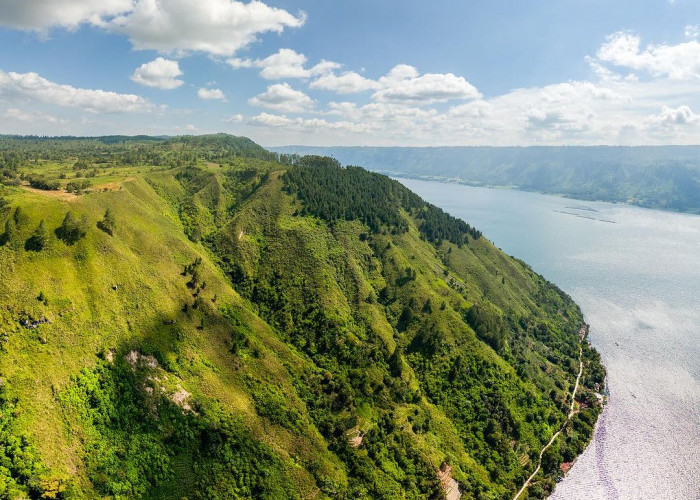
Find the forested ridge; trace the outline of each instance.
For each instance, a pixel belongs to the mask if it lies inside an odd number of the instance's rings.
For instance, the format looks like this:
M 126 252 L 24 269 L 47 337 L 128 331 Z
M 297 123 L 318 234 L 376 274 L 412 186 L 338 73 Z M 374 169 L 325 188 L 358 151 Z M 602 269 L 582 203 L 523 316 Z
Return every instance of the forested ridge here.
M 507 187 L 560 195 L 578 199 L 628 203 L 639 206 L 700 214 L 700 146 L 604 146 L 462 147 L 411 148 L 407 147 L 328 147 L 286 146 L 272 149 L 285 157 L 315 154 L 333 156 L 344 164 L 359 164 L 370 170 L 390 175 L 462 183 L 474 186 Z
M 522 262 L 500 253 L 477 229 L 426 202 L 394 180 L 358 167 L 344 167 L 330 157 L 271 154 L 246 138 L 219 135 L 194 137 L 0 138 L 0 498 L 239 498 L 440 499 L 454 478 L 464 499 L 510 499 L 536 466 L 539 451 L 566 419 L 582 346 L 585 373 L 575 399 L 576 414 L 547 454 L 527 498 L 545 498 L 561 475 L 560 463 L 573 460 L 587 446 L 600 408 L 595 392 L 602 392 L 605 373 L 596 351 L 580 335 L 585 319 L 571 298 Z

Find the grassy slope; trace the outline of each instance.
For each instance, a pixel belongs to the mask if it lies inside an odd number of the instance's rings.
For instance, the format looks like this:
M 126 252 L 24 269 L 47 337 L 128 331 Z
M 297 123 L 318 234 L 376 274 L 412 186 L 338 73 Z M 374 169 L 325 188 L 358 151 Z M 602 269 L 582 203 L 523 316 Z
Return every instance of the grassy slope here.
M 308 394 L 316 377 L 347 377 L 371 388 L 336 414 L 365 434 L 368 447 L 381 419 L 389 419 L 409 442 L 402 450 L 415 450 L 436 469 L 447 457 L 466 496 L 506 497 L 531 467 L 531 459 L 563 417 L 564 396 L 574 376 L 560 361 L 572 359 L 534 339 L 530 326 L 544 323 L 571 347 L 571 336 L 581 322 L 580 312 L 527 267 L 503 255 L 483 238 L 459 248 L 446 242 L 437 248 L 422 241 L 412 220 L 405 235 L 378 234 L 366 239 L 367 229 L 355 221 L 331 225 L 309 216 L 297 217 L 298 202 L 283 193 L 279 171 L 266 178 L 238 174 L 228 185 L 212 164 L 195 180 L 175 177 L 183 170 L 149 173 L 127 170 L 94 180 L 96 185 L 133 178 L 112 191 L 88 193 L 71 202 L 13 187 L 5 193 L 11 207 L 21 207 L 26 216 L 15 239 L 0 249 L 0 327 L 6 336 L 0 361 L 0 373 L 10 395 L 18 398 L 16 432 L 26 432 L 45 464 L 55 473 L 72 476 L 77 497 L 96 495 L 85 464 L 85 443 L 91 429 L 60 400 L 83 368 L 97 366 L 112 348 L 119 362 L 131 349 L 156 356 L 159 368 L 137 374 L 145 388 L 153 376 L 170 380 L 162 384 L 169 395 L 184 387 L 193 401 L 214 402 L 230 414 L 241 416 L 254 437 L 274 450 L 300 496 L 311 498 L 345 490 L 355 474 L 343 452 L 367 458 L 366 451 L 341 451 L 315 410 Z M 331 357 L 316 354 L 314 339 L 290 336 L 297 313 L 312 298 L 333 325 L 342 325 L 334 341 L 390 361 L 391 369 L 378 362 L 359 373 L 349 365 L 335 370 Z M 469 419 L 459 412 L 469 398 L 491 397 L 488 387 L 496 387 L 504 400 L 496 405 L 518 423 L 520 438 L 509 452 L 519 461 L 500 476 L 501 458 L 486 456 L 473 440 L 484 442 L 484 419 Z M 489 302 L 510 318 L 525 318 L 520 336 L 513 337 L 500 355 L 479 339 L 464 320 L 465 311 L 476 302 Z M 225 254 L 240 265 L 248 278 L 278 284 L 286 296 L 280 310 L 271 310 L 267 301 L 240 286 L 246 298 L 239 296 L 217 264 Z M 148 494 L 155 498 L 177 498 L 191 493 L 193 472 L 182 454 L 172 458 L 177 474 Z M 52 235 L 68 210 L 87 217 L 91 225 L 86 237 L 70 247 Z M 181 311 L 194 300 L 181 269 L 196 258 L 202 258 L 203 302 L 197 310 Z M 296 413 L 294 426 L 275 420 L 275 413 L 262 412 L 259 399 L 263 387 L 283 396 L 284 406 Z M 409 484 L 397 461 L 370 457 L 387 485 Z M 20 248 L 42 218 L 51 231 L 47 248 L 37 254 Z M 460 363 L 477 368 L 481 379 L 471 388 L 457 387 L 446 373 Z M 113 238 L 94 228 L 108 206 L 115 214 L 119 225 Z M 187 238 L 193 228 L 217 243 L 215 254 Z M 243 329 L 249 343 L 234 355 L 231 351 L 232 330 Z M 415 318 L 408 325 L 397 325 L 407 304 L 417 304 Z M 18 325 L 21 317 L 51 320 L 33 330 Z M 517 349 L 526 360 L 517 372 L 507 361 Z M 416 271 L 416 278 L 398 287 L 407 266 Z M 234 322 L 221 316 L 220 305 L 233 310 Z M 258 169 L 270 171 L 274 165 L 256 161 Z M 192 202 L 183 218 L 182 199 Z M 233 204 L 237 207 L 229 220 L 226 210 Z M 49 305 L 35 299 L 43 291 Z M 391 297 L 377 299 L 385 287 Z M 430 299 L 432 312 L 420 309 Z M 390 370 L 399 382 L 386 381 Z M 238 168 L 248 169 L 251 162 L 242 161 Z M 12 216 L 6 207 L 1 222 Z M 494 438 L 500 447 L 506 437 Z M 553 391 L 552 401 L 542 397 Z
M 190 393 L 220 400 L 225 406 L 246 415 L 246 421 L 258 437 L 285 453 L 318 454 L 331 475 L 337 475 L 338 464 L 330 457 L 323 458 L 323 444 L 312 428 L 303 440 L 271 429 L 255 415 L 241 370 L 236 370 L 228 351 L 231 327 L 220 320 L 210 299 L 205 301 L 206 309 L 186 316 L 181 310 L 184 303 L 192 300 L 181 273 L 183 265 L 198 257 L 203 257 L 207 299 L 217 295 L 217 303 L 229 304 L 240 310 L 261 351 L 275 353 L 249 362 L 249 370 L 282 386 L 293 402 L 293 392 L 281 364 L 298 365 L 304 362 L 278 340 L 266 324 L 251 315 L 199 246 L 188 241 L 170 209 L 142 179 L 127 182 L 121 191 L 85 195 L 70 205 L 39 194 L 19 192 L 9 197 L 13 206 L 20 206 L 28 216 L 19 239 L 23 241 L 42 217 L 50 228 L 58 226 L 67 210 L 87 215 L 93 225 L 108 206 L 115 212 L 119 226 L 114 238 L 91 228 L 87 237 L 70 248 L 51 235 L 48 250 L 38 253 L 0 249 L 0 295 L 2 328 L 8 335 L 0 361 L 0 372 L 14 394 L 19 394 L 23 428 L 31 433 L 34 443 L 48 466 L 76 475 L 82 487 L 89 489 L 81 463 L 81 448 L 70 428 L 76 424 L 67 416 L 67 423 L 54 395 L 70 383 L 70 376 L 98 361 L 97 354 L 113 348 L 121 355 L 134 348 L 157 357 Z M 37 319 L 44 316 L 52 322 L 31 330 L 19 326 L 17 320 L 25 313 Z M 298 469 L 300 491 L 314 489 L 313 482 L 302 469 Z M 35 299 L 41 291 L 50 301 L 47 307 Z M 203 330 L 197 330 L 201 317 L 209 318 Z

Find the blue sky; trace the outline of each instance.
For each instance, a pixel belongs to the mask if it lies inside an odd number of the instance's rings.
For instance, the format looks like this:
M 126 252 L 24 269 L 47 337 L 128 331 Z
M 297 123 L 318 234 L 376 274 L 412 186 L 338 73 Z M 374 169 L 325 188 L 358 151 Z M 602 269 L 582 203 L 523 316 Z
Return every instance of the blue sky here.
M 324 145 L 455 145 L 616 144 L 700 144 L 700 4 L 699 0 L 469 1 L 322 0 L 246 2 L 227 0 L 0 0 L 0 133 L 70 135 L 137 134 L 167 135 L 224 132 L 248 136 L 265 145 L 297 144 Z

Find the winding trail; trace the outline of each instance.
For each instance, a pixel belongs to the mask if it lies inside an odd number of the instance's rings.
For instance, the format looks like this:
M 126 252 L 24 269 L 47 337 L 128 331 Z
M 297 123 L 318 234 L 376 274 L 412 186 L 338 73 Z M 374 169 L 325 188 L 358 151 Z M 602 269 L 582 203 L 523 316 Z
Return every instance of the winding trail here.
M 517 500 L 530 484 L 533 479 L 540 470 L 543 454 L 553 443 L 563 430 L 566 425 L 574 414 L 575 399 L 575 395 L 578 389 L 580 378 L 582 374 L 583 365 L 582 360 L 582 348 L 580 345 L 579 350 L 579 370 L 573 390 L 571 394 L 572 396 L 570 411 L 566 419 L 558 431 L 554 434 L 550 440 L 542 449 L 539 454 L 538 464 L 536 469 L 526 481 L 521 488 L 513 498 L 513 500 Z

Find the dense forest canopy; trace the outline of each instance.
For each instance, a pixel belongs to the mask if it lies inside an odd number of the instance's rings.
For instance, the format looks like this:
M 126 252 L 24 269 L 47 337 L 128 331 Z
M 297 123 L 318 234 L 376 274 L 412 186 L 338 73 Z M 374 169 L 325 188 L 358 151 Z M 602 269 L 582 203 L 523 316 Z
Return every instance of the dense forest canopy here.
M 480 237 L 480 232 L 470 227 L 467 223 L 448 214 L 439 208 L 426 202 L 398 182 L 381 175 L 369 172 L 360 167 L 349 166 L 343 169 L 338 161 L 329 157 L 305 156 L 298 159 L 293 167 L 288 170 L 284 178 L 287 192 L 296 195 L 304 204 L 303 212 L 315 215 L 329 221 L 342 219 L 350 221 L 359 220 L 366 224 L 375 232 L 384 227 L 392 231 L 405 232 L 409 227 L 401 214 L 401 210 L 416 216 L 420 221 L 419 228 L 422 235 L 431 242 L 445 240 L 462 245 L 468 235 L 475 239 Z

